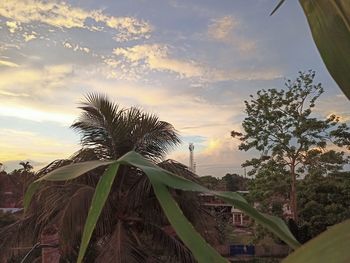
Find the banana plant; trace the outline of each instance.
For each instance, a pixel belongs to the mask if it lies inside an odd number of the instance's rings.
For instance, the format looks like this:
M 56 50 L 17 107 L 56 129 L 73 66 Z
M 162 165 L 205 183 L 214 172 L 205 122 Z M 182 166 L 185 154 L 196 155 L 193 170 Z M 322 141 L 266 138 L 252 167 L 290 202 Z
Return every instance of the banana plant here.
M 311 30 L 312 36 L 327 69 L 331 75 L 348 99 L 350 99 L 350 0 L 299 0 L 299 2 L 302 7 Z M 272 15 L 286 0 L 281 0 L 271 14 Z
M 241 210 L 262 225 L 275 234 L 292 248 L 297 249 L 300 245 L 291 233 L 282 219 L 261 213 L 254 208 L 241 196 L 237 193 L 233 192 L 222 192 L 210 190 L 196 183 L 174 174 L 159 167 L 146 159 L 141 155 L 133 151 L 131 151 L 126 154 L 117 160 L 105 161 L 91 161 L 72 164 L 61 167 L 49 173 L 33 182 L 28 188 L 24 198 L 24 206 L 26 210 L 30 204 L 32 198 L 39 186 L 46 181 L 64 181 L 73 179 L 83 175 L 87 172 L 102 166 L 107 166 L 96 187 L 85 224 L 81 241 L 77 262 L 80 263 L 83 259 L 98 219 L 101 213 L 110 191 L 114 180 L 121 165 L 126 165 L 135 167 L 145 173 L 152 185 L 155 194 L 165 214 L 178 236 L 191 251 L 197 261 L 202 263 L 221 262 L 229 262 L 217 252 L 217 251 L 208 244 L 187 219 L 182 212 L 179 206 L 171 194 L 169 188 L 195 192 L 212 194 L 224 201 L 233 205 Z

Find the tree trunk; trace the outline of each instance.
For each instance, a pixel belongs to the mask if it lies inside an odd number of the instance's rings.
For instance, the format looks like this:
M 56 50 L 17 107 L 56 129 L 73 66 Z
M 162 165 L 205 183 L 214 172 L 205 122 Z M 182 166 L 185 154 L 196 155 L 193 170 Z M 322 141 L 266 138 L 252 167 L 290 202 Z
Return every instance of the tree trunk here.
M 294 161 L 291 166 L 291 183 L 290 202 L 290 206 L 292 214 L 292 218 L 296 223 L 298 219 L 297 202 L 296 183 L 296 181 L 295 166 Z

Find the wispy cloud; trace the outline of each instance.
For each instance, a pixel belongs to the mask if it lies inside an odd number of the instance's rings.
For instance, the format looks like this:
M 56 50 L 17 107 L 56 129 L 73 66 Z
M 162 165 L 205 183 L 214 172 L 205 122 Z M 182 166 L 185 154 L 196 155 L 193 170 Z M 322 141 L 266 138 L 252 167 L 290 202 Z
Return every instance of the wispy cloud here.
M 0 98 L 1 102 L 0 109 L 0 115 L 16 117 L 40 122 L 45 121 L 52 121 L 66 124 L 70 124 L 74 119 L 74 115 L 70 114 L 68 110 L 63 111 L 62 106 L 66 101 L 60 101 L 61 96 L 72 96 L 72 90 L 69 89 L 71 78 L 73 75 L 73 66 L 68 64 L 62 64 L 64 65 L 47 66 L 43 68 L 29 68 L 23 67 L 11 68 L 0 71 Z M 55 104 L 50 105 L 49 101 L 56 101 Z M 59 104 L 62 107 L 58 108 Z
M 61 123 L 67 125 L 71 124 L 76 117 L 77 116 L 58 112 L 52 112 L 42 109 L 35 108 L 33 107 L 14 105 L 0 105 L 0 115 L 19 118 L 33 121 L 38 122 L 48 121 Z
M 64 48 L 72 49 L 74 51 L 81 51 L 86 53 L 90 53 L 90 48 L 81 46 L 80 45 L 71 43 L 67 41 L 63 42 L 63 44 Z
M 18 30 L 21 30 L 20 23 L 21 22 L 11 21 L 6 21 L 6 26 L 7 26 L 9 31 L 11 32 L 9 33 L 14 33 Z
M 71 154 L 78 149 L 77 145 L 58 141 L 51 138 L 45 137 L 36 133 L 28 131 L 20 131 L 12 129 L 0 129 L 0 148 L 2 149 L 0 152 L 0 158 L 1 162 L 16 160 L 33 159 L 37 161 L 44 161 L 48 162 L 55 159 L 68 157 Z
M 151 70 L 172 72 L 178 74 L 182 77 L 199 79 L 204 82 L 212 82 L 232 80 L 234 81 L 245 80 L 269 80 L 279 78 L 282 76 L 281 71 L 273 68 L 257 69 L 220 69 L 189 60 L 184 60 L 172 57 L 168 46 L 159 44 L 147 44 L 143 45 L 138 45 L 126 48 L 117 48 L 112 51 L 118 57 L 115 59 L 105 59 L 105 63 L 113 70 L 118 71 L 119 75 L 116 72 L 115 77 L 121 77 L 125 76 L 119 74 L 123 72 L 131 78 L 137 79 L 137 74 L 142 74 L 147 69 Z
M 168 47 L 164 45 L 154 44 L 146 44 L 144 45 L 137 45 L 132 47 L 126 48 L 118 48 L 114 49 L 113 53 L 119 57 L 124 58 L 125 62 L 130 62 L 134 66 L 140 66 L 144 65 L 150 69 L 153 70 L 168 71 L 177 73 L 185 77 L 197 77 L 203 75 L 202 68 L 197 65 L 192 61 L 188 61 L 169 57 Z
M 19 65 L 13 62 L 4 60 L 0 60 L 0 66 L 13 67 L 19 67 Z
M 256 48 L 256 44 L 254 41 L 241 36 L 237 33 L 241 27 L 241 23 L 235 17 L 229 16 L 224 16 L 212 20 L 208 27 L 208 35 L 211 39 L 231 45 L 236 46 L 240 51 L 245 53 L 254 51 Z
M 31 33 L 25 32 L 24 32 L 22 36 L 23 36 L 25 42 L 27 42 L 37 38 L 37 33 L 33 31 Z
M 19 1 L 15 0 L 5 0 L 0 2 L 0 15 L 13 21 L 7 21 L 7 25 L 11 32 L 15 32 L 19 27 L 20 23 L 26 23 L 39 22 L 53 27 L 70 29 L 71 28 L 83 28 L 92 31 L 102 30 L 101 26 L 98 25 L 102 23 L 106 27 L 115 30 L 115 39 L 118 41 L 123 41 L 148 37 L 152 29 L 150 25 L 146 22 L 133 17 L 117 17 L 108 15 L 100 10 L 85 10 L 81 8 L 74 7 L 67 3 L 63 2 L 44 1 L 34 0 Z M 94 22 L 93 24 L 86 22 L 90 20 Z
M 213 70 L 210 74 L 212 80 L 219 81 L 226 81 L 228 80 L 237 81 L 246 80 L 244 81 L 257 80 L 271 80 L 280 78 L 284 77 L 281 71 L 277 69 L 273 68 L 267 68 L 261 69 L 262 68 L 253 69 L 255 68 L 251 69 L 246 69 L 244 70 L 240 69 L 228 70 L 230 69 L 220 70 Z

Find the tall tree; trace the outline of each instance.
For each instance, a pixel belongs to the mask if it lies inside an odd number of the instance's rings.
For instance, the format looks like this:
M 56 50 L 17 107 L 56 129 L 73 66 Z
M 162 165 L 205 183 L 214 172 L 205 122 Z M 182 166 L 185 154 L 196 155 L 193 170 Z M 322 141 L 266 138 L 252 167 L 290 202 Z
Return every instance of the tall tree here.
M 308 168 L 306 164 L 309 159 L 309 151 L 317 149 L 319 155 L 327 153 L 327 144 L 331 141 L 337 145 L 349 147 L 348 139 L 350 135 L 349 128 L 346 124 L 342 124 L 337 116 L 332 115 L 324 119 L 318 119 L 312 115 L 312 111 L 319 96 L 323 93 L 323 89 L 320 83 L 314 84 L 315 71 L 309 71 L 307 72 L 299 72 L 299 76 L 293 81 L 289 80 L 285 83 L 286 89 L 282 90 L 271 89 L 258 91 L 256 97 L 251 94 L 251 101 L 245 101 L 246 111 L 247 116 L 242 123 L 244 133 L 236 131 L 231 132 L 232 137 L 237 137 L 242 141 L 238 148 L 245 151 L 255 149 L 261 153 L 260 157 L 248 161 L 242 166 L 253 166 L 252 174 L 257 173 L 262 165 L 272 160 L 287 169 L 290 180 L 290 193 L 289 197 L 293 220 L 298 220 L 296 181 L 298 176 Z M 344 153 L 340 153 L 341 158 L 345 164 Z

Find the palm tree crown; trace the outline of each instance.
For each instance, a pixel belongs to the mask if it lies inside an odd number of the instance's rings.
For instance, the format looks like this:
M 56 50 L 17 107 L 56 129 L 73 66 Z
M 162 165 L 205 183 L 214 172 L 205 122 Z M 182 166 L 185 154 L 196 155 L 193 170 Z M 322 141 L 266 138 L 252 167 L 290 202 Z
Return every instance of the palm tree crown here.
M 71 127 L 80 133 L 82 146 L 86 148 L 92 148 L 98 159 L 116 159 L 131 150 L 135 150 L 147 158 L 157 161 L 163 158 L 166 153 L 180 142 L 178 135 L 173 126 L 167 122 L 161 120 L 155 115 L 142 112 L 140 109 L 133 107 L 126 109 L 120 109 L 118 105 L 110 102 L 106 96 L 95 94 L 88 94 L 86 100 L 79 108 L 83 110 L 79 118 Z
M 87 262 L 194 262 L 192 254 L 175 235 L 159 204 L 148 179 L 142 171 L 130 166 L 122 166 L 119 170 L 97 225 L 85 258 Z M 82 113 L 77 121 L 71 127 L 81 134 L 82 149 L 76 153 L 68 160 L 60 160 L 52 163 L 38 172 L 39 176 L 59 167 L 71 163 L 100 159 L 116 159 L 133 149 L 156 163 L 163 159 L 168 150 L 180 142 L 177 133 L 171 124 L 159 120 L 157 116 L 145 113 L 137 108 L 120 109 L 118 105 L 110 102 L 106 96 L 101 95 L 89 94 L 81 105 Z M 17 244 L 36 244 L 41 233 L 48 229 L 57 229 L 62 258 L 70 262 L 76 258 L 85 221 L 96 185 L 105 168 L 98 168 L 76 179 L 63 183 L 53 182 L 47 183 L 38 190 L 25 217 L 14 224 L 0 231 L 0 250 L 10 246 L 10 242 L 4 236 L 12 235 Z M 176 190 L 172 194 L 187 217 L 195 226 L 200 233 L 206 231 L 206 224 L 210 219 L 204 213 L 195 194 Z M 197 179 L 185 166 L 173 161 L 163 161 L 157 164 L 163 168 L 191 180 Z

